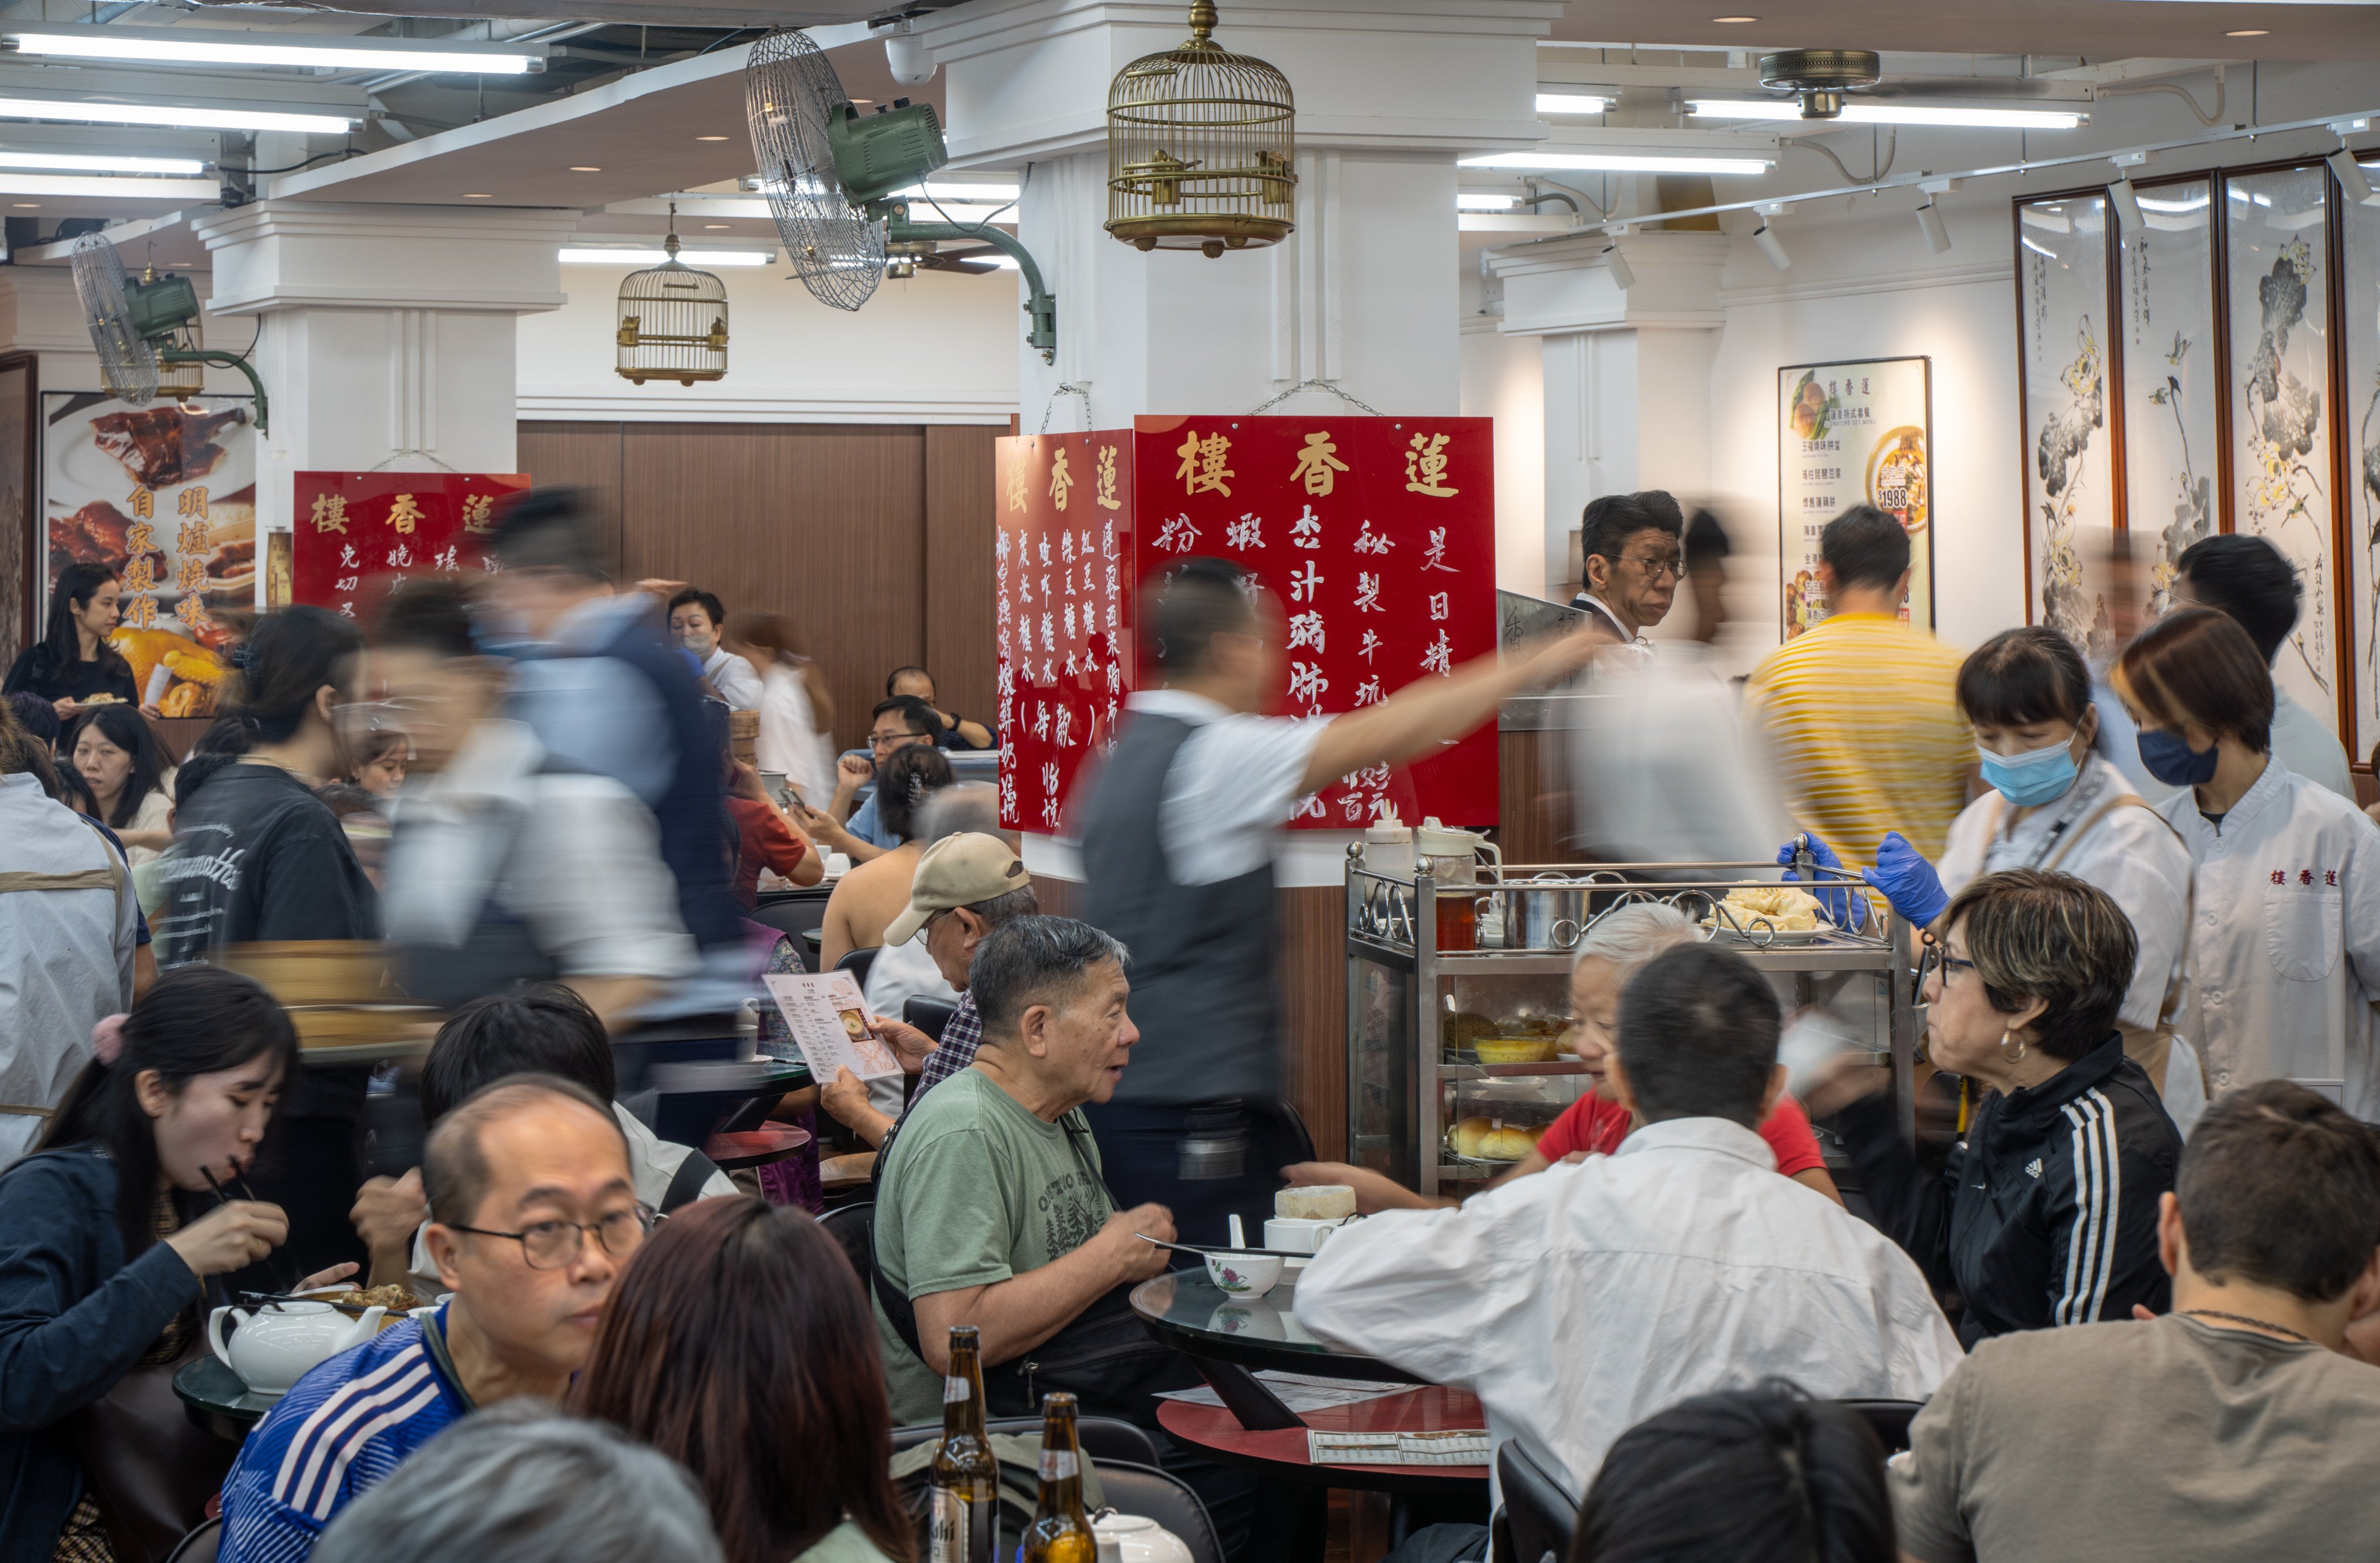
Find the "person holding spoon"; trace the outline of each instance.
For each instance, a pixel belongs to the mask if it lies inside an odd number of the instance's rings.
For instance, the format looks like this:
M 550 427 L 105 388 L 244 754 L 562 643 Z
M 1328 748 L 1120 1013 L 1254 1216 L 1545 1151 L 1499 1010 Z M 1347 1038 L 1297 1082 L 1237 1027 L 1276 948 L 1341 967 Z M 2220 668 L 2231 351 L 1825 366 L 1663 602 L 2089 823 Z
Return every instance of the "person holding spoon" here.
M 186 1353 L 225 1277 L 269 1255 L 285 1241 L 288 1220 L 279 1206 L 217 1192 L 220 1184 L 239 1190 L 273 1111 L 298 1066 L 296 1033 L 285 1012 L 250 978 L 202 964 L 165 974 L 126 1014 L 108 1017 L 93 1032 L 93 1057 L 75 1081 L 33 1153 L 0 1173 L 0 1558 L 48 1559 L 64 1537 L 105 1537 L 112 1495 L 145 1484 L 138 1472 L 86 1469 L 77 1452 L 76 1418 L 142 1368 L 169 1368 Z M 153 1442 L 161 1463 L 183 1453 L 179 1415 Z M 355 1273 L 345 1264 L 298 1281 L 296 1291 L 327 1285 Z

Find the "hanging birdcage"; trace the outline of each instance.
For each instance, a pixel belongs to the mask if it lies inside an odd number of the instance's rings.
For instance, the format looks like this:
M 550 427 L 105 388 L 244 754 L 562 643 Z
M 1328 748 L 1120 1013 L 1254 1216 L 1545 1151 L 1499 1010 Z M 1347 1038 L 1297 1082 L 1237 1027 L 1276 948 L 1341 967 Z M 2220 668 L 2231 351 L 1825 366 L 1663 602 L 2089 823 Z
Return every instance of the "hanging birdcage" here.
M 668 258 L 662 265 L 635 272 L 623 279 L 618 297 L 616 373 L 640 386 L 648 380 L 676 380 L 684 386 L 723 379 L 727 368 L 728 309 L 725 286 L 718 276 L 680 262 L 673 204 L 670 232 L 663 246 Z
M 1293 99 L 1286 77 L 1267 62 L 1232 54 L 1210 41 L 1218 16 L 1211 0 L 1193 0 L 1190 39 L 1175 49 L 1134 61 L 1112 79 L 1107 117 L 1110 195 L 1107 231 L 1139 248 L 1197 248 L 1212 259 L 1230 249 L 1274 244 L 1293 231 L 1294 174 Z
M 157 395 L 178 403 L 203 394 L 205 367 L 203 363 L 184 361 L 168 362 L 160 355 L 157 371 Z M 194 354 L 203 348 L 200 321 L 195 316 L 165 338 L 153 344 L 154 347 Z M 160 280 L 153 262 L 144 269 L 143 285 L 153 284 Z

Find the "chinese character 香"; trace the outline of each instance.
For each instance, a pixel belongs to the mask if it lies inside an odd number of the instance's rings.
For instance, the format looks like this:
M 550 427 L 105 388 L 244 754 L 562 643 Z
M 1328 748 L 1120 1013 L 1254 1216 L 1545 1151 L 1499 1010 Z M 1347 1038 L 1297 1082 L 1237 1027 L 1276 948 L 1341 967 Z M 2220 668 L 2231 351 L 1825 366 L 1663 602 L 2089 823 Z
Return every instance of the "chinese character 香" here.
M 423 516 L 423 513 L 412 493 L 401 493 L 395 498 L 387 517 L 388 525 L 400 534 L 411 535 Z
M 1291 476 L 1293 480 L 1302 480 L 1306 494 L 1326 498 L 1333 492 L 1336 473 L 1351 470 L 1346 464 L 1335 458 L 1336 446 L 1325 430 L 1306 434 Z
M 1069 491 L 1075 481 L 1070 472 L 1067 453 L 1062 445 L 1055 454 L 1049 491 L 1057 510 L 1062 513 L 1067 509 Z

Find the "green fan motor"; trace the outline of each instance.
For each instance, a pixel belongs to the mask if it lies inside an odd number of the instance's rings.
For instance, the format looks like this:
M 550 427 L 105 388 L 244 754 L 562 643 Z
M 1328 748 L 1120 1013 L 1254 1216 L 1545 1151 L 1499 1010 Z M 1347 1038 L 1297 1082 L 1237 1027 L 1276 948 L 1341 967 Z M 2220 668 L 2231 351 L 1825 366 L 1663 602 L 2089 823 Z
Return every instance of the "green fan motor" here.
M 868 115 L 847 103 L 827 121 L 827 136 L 839 180 L 853 206 L 865 206 L 909 186 L 945 164 L 947 151 L 933 106 L 903 99 Z
M 128 280 L 124 287 L 134 332 L 143 340 L 152 341 L 177 330 L 199 317 L 200 310 L 192 284 L 184 276 L 166 274 L 147 281 Z

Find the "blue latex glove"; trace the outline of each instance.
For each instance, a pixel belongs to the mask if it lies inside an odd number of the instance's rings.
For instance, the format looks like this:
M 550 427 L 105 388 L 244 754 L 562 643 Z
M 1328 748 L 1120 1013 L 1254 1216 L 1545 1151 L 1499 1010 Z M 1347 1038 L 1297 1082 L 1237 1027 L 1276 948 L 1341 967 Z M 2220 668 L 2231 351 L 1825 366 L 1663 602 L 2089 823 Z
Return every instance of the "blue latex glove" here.
M 1930 927 L 1942 912 L 1949 899 L 1934 866 L 1898 831 L 1888 833 L 1880 843 L 1876 866 L 1862 870 L 1862 878 L 1884 895 L 1895 912 L 1919 930 Z
M 1796 852 L 1805 844 L 1816 867 L 1841 873 L 1842 866 L 1836 853 L 1821 840 L 1814 836 L 1803 836 L 1785 842 L 1779 848 L 1775 861 L 1787 869 L 1781 878 L 1788 882 L 1800 882 L 1793 866 Z M 1847 892 L 1840 889 L 1826 889 L 1813 886 L 1811 893 L 1817 899 L 1829 920 L 1839 927 L 1845 927 Z

